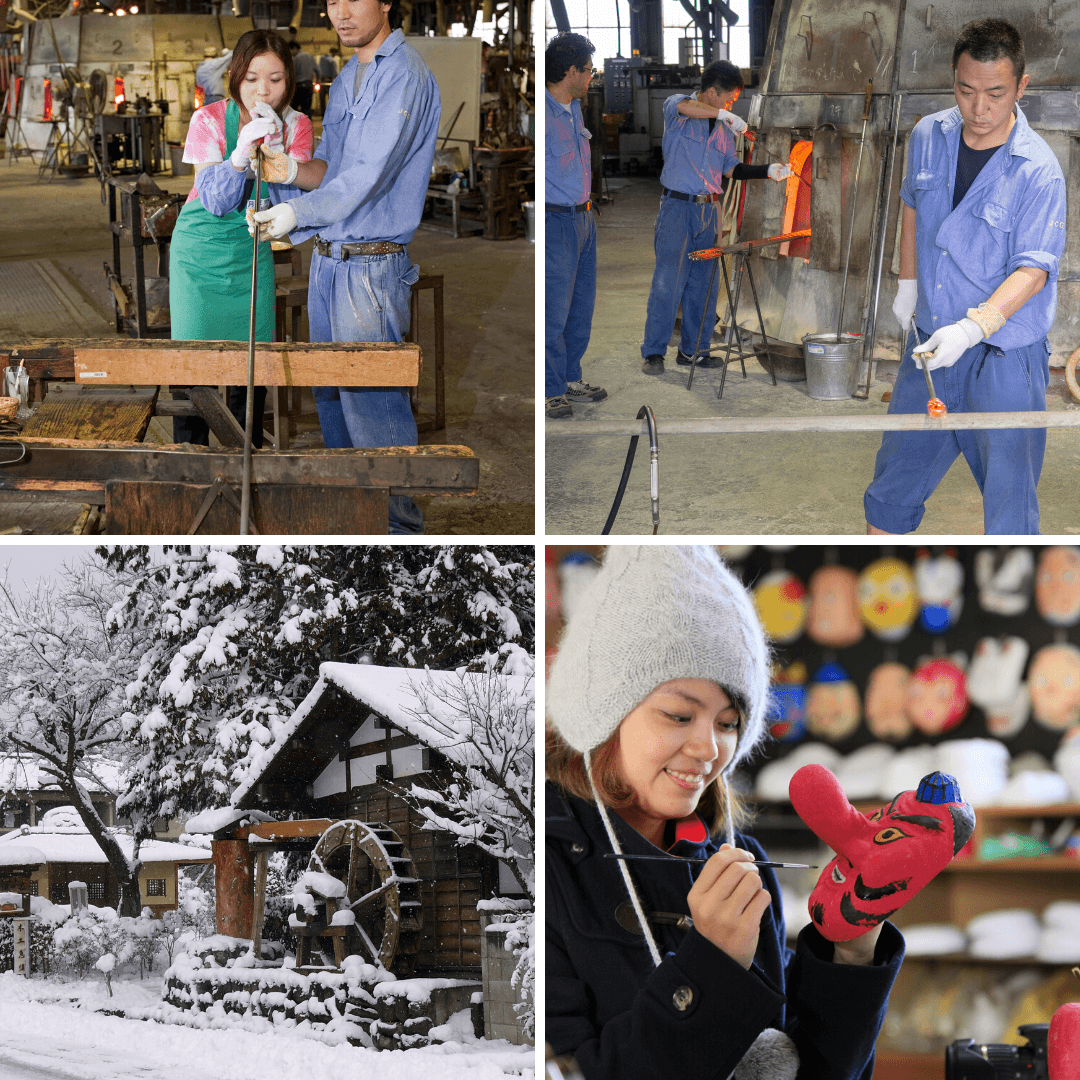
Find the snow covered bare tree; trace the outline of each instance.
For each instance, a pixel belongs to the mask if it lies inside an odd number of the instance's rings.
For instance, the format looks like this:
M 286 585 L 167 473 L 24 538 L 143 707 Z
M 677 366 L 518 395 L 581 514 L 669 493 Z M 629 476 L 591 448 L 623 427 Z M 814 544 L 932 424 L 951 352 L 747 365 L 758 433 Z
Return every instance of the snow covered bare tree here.
M 133 673 L 140 635 L 136 629 L 111 637 L 106 631 L 106 618 L 115 601 L 115 579 L 90 562 L 68 565 L 55 579 L 42 579 L 32 588 L 4 578 L 0 583 L 0 615 L 5 627 L 0 639 L 0 753 L 29 755 L 37 759 L 39 772 L 54 780 L 108 859 L 120 886 L 119 914 L 137 916 L 141 910 L 138 847 L 130 860 L 93 805 L 82 779 L 92 768 L 94 755 L 120 755 L 123 731 L 118 719 L 124 704 L 124 687 Z
M 436 679 L 418 673 L 411 686 L 418 705 L 406 711 L 416 719 L 409 732 L 448 759 L 452 768 L 446 778 L 430 787 L 416 784 L 405 787 L 384 779 L 381 783 L 408 803 L 425 819 L 427 828 L 446 830 L 457 838 L 459 844 L 474 844 L 506 864 L 523 892 L 535 900 L 534 745 L 535 715 L 533 674 L 508 676 L 491 668 L 479 674 L 459 670 L 453 677 Z

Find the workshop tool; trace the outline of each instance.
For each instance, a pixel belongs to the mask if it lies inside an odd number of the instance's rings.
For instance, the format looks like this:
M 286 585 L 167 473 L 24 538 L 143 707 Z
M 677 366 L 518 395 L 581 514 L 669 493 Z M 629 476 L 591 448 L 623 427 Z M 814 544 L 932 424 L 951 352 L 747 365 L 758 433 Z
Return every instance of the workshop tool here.
M 703 858 L 691 857 L 691 858 L 666 855 L 645 855 L 606 853 L 603 857 L 625 861 L 652 861 L 679 862 L 693 864 L 704 864 L 710 860 Z M 818 869 L 816 865 L 756 860 L 752 865 L 762 867 L 804 869 Z
M 870 308 L 871 327 L 869 337 L 869 348 L 867 354 L 867 374 L 865 390 L 857 392 L 852 396 L 863 401 L 868 399 L 873 373 L 877 326 L 877 313 L 880 293 L 890 201 L 897 147 L 902 94 L 898 93 L 893 120 L 893 135 L 889 161 L 888 174 L 884 190 L 884 204 L 880 218 L 878 241 L 878 258 L 873 301 Z M 903 357 L 903 346 L 899 354 Z
M 254 383 L 259 251 L 261 229 L 256 225 L 253 237 L 253 253 L 248 350 L 247 389 L 245 408 L 244 453 L 240 506 L 240 535 L 248 535 L 250 519 L 252 449 L 252 434 L 254 410 Z M 261 196 L 263 160 L 262 148 L 255 146 L 255 197 L 257 203 Z
M 653 411 L 649 406 L 642 406 L 637 415 L 637 419 L 645 419 L 648 427 L 650 443 L 650 487 L 653 528 L 653 535 L 657 534 L 659 523 L 658 467 L 658 442 Z M 602 536 L 609 534 L 618 512 L 626 487 L 636 452 L 638 435 L 631 438 L 616 496 L 607 520 L 601 532 Z
M 872 102 L 873 78 L 868 80 L 864 101 L 863 121 L 855 172 L 853 179 L 851 197 L 851 211 L 839 308 L 837 321 L 836 342 L 841 342 L 843 314 L 848 282 L 852 239 L 854 234 L 858 186 Z
M 721 265 L 728 303 L 725 338 L 722 347 L 725 351 L 724 365 L 717 397 L 722 398 L 728 364 L 734 359 L 740 360 L 744 379 L 746 377 L 745 356 L 757 354 L 743 351 L 741 331 L 736 325 L 736 316 L 741 292 L 742 276 L 745 271 L 753 296 L 761 335 L 774 385 L 777 381 L 759 304 L 757 292 L 747 257 L 756 248 L 810 235 L 810 228 L 763 239 L 743 241 L 723 247 L 704 249 L 688 254 L 692 261 L 715 260 L 705 296 L 710 296 L 718 260 Z M 691 362 L 686 389 L 691 390 L 708 309 L 703 314 Z M 736 287 L 733 295 L 724 260 L 726 254 L 736 257 Z M 732 334 L 738 336 L 738 347 L 732 344 Z
M 921 366 L 924 374 L 929 395 L 927 410 L 929 415 L 936 418 L 946 415 L 947 411 L 945 404 L 937 398 L 930 371 L 926 363 L 934 353 L 923 355 Z M 912 316 L 911 323 L 917 347 L 922 345 L 914 318 Z M 916 363 L 920 362 L 913 355 L 913 359 Z

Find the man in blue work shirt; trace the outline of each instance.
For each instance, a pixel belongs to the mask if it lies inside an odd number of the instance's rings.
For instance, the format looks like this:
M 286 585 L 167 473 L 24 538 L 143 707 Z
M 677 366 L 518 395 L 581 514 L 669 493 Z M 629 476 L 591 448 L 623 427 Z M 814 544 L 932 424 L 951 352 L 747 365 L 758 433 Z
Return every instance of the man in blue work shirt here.
M 788 165 L 747 166 L 740 163 L 735 151 L 734 135 L 746 130 L 747 124 L 729 110 L 741 93 L 743 81 L 739 67 L 727 61 L 715 61 L 703 70 L 700 91 L 692 95 L 671 95 L 664 102 L 662 196 L 654 236 L 656 262 L 647 308 L 642 371 L 652 376 L 664 373 L 664 359 L 680 306 L 682 310 L 681 335 L 676 363 L 690 365 L 700 331 L 704 347 L 697 361 L 697 367 L 717 367 L 722 361 L 707 355 L 713 329 L 719 280 L 708 261 L 690 261 L 689 253 L 714 246 L 718 227 L 716 203 L 721 201 L 724 177 L 785 179 L 792 174 Z M 704 313 L 710 314 L 702 329 Z
M 935 392 L 949 412 L 1046 411 L 1049 347 L 1046 336 L 1054 320 L 1059 259 L 1064 249 L 1066 199 L 1063 175 L 1052 150 L 1031 128 L 1017 104 L 1028 82 L 1023 43 L 1017 31 L 1005 21 L 986 17 L 964 26 L 953 50 L 955 107 L 923 118 L 911 134 L 903 197 L 900 281 L 893 311 L 906 333 L 913 319 L 919 335 L 910 356 L 903 357 L 888 412 L 924 413 L 930 394 L 914 357 L 934 373 Z M 1036 490 L 1045 450 L 1045 428 L 979 431 L 885 432 L 864 502 L 868 533 L 907 533 L 919 526 L 927 499 L 962 452 L 982 492 L 986 534 L 1038 534 L 1039 512 Z
M 327 0 L 327 14 L 343 44 L 355 52 L 332 86 L 323 123 L 323 137 L 312 162 L 298 163 L 282 154 L 266 153 L 266 175 L 270 181 L 296 185 L 296 197 L 255 215 L 273 238 L 289 234 L 294 244 L 316 236 L 309 278 L 308 313 L 311 341 L 401 341 L 409 326 L 411 287 L 420 274 L 405 250 L 422 216 L 440 116 L 440 96 L 434 77 L 416 50 L 407 45 L 399 24 L 398 0 Z M 326 447 L 416 446 L 418 436 L 406 387 L 313 387 Z M 410 497 L 392 496 L 390 502 L 390 533 L 423 532 L 423 516 Z
M 204 92 L 203 104 L 208 105 L 223 100 L 226 94 L 224 79 L 232 60 L 232 50 L 223 49 L 219 57 L 216 49 L 208 46 L 204 50 L 205 60 L 196 67 L 195 78 L 196 85 L 202 88 Z
M 545 418 L 562 419 L 572 416 L 572 403 L 593 403 L 607 398 L 607 391 L 582 381 L 581 360 L 589 344 L 596 289 L 596 226 L 590 210 L 591 164 L 589 131 L 584 127 L 580 102 L 586 95 L 593 68 L 591 57 L 595 47 L 580 34 L 564 33 L 555 37 L 546 48 L 545 263 L 546 298 L 545 303 Z

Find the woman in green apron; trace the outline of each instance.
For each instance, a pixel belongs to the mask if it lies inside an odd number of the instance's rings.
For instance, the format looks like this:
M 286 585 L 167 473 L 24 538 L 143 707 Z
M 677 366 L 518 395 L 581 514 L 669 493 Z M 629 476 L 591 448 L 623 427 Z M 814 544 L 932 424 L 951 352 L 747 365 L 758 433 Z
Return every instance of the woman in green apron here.
M 247 341 L 249 336 L 253 241 L 244 215 L 250 200 L 277 202 L 278 184 L 264 184 L 256 195 L 250 156 L 260 142 L 299 161 L 311 160 L 313 139 L 310 119 L 288 107 L 295 83 L 290 51 L 284 39 L 272 31 L 256 30 L 244 33 L 235 45 L 229 71 L 229 98 L 198 109 L 191 119 L 183 161 L 195 164 L 197 178 L 173 232 L 170 254 L 170 304 L 173 339 Z M 258 342 L 273 341 L 275 336 L 275 295 L 272 253 L 268 241 L 260 243 L 256 335 Z M 176 417 L 173 424 L 175 441 L 208 444 L 208 426 L 199 417 Z M 261 446 L 266 387 L 256 387 L 253 445 Z M 245 387 L 229 387 L 228 406 L 243 427 L 246 398 Z

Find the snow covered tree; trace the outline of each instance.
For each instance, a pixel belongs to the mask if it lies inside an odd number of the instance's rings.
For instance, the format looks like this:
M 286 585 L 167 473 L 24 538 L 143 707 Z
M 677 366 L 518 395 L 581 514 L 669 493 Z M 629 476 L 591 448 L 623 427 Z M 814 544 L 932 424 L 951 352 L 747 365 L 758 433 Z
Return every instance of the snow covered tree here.
M 128 688 L 124 730 L 142 751 L 127 776 L 128 789 L 118 806 L 142 823 L 227 803 L 258 752 L 276 738 L 284 721 L 316 682 L 323 661 L 355 662 L 363 656 L 383 665 L 450 667 L 517 666 L 534 651 L 534 555 L 532 547 L 487 546 L 268 546 L 98 548 L 104 564 L 131 581 L 110 615 L 114 632 L 143 631 L 151 637 Z
M 459 844 L 474 844 L 506 864 L 524 893 L 535 900 L 534 745 L 535 722 L 534 679 L 531 672 L 513 677 L 504 676 L 492 666 L 484 673 L 457 672 L 455 678 L 435 680 L 418 673 L 411 687 L 418 705 L 407 710 L 418 722 L 409 732 L 446 757 L 452 768 L 443 780 L 429 787 L 414 783 L 407 788 L 386 779 L 380 782 L 414 808 L 425 819 L 427 828 L 444 830 L 456 836 Z
M 54 780 L 108 859 L 120 886 L 120 913 L 137 916 L 140 910 L 138 846 L 130 860 L 94 807 L 83 779 L 92 768 L 95 755 L 121 753 L 122 728 L 117 719 L 124 705 L 124 688 L 134 672 L 133 661 L 139 650 L 139 628 L 112 635 L 106 632 L 106 618 L 116 599 L 114 575 L 103 575 L 94 563 L 84 562 L 68 566 L 54 579 L 43 579 L 29 589 L 5 579 L 0 582 L 0 617 L 5 627 L 0 639 L 0 754 L 25 754 L 36 758 L 39 772 Z

